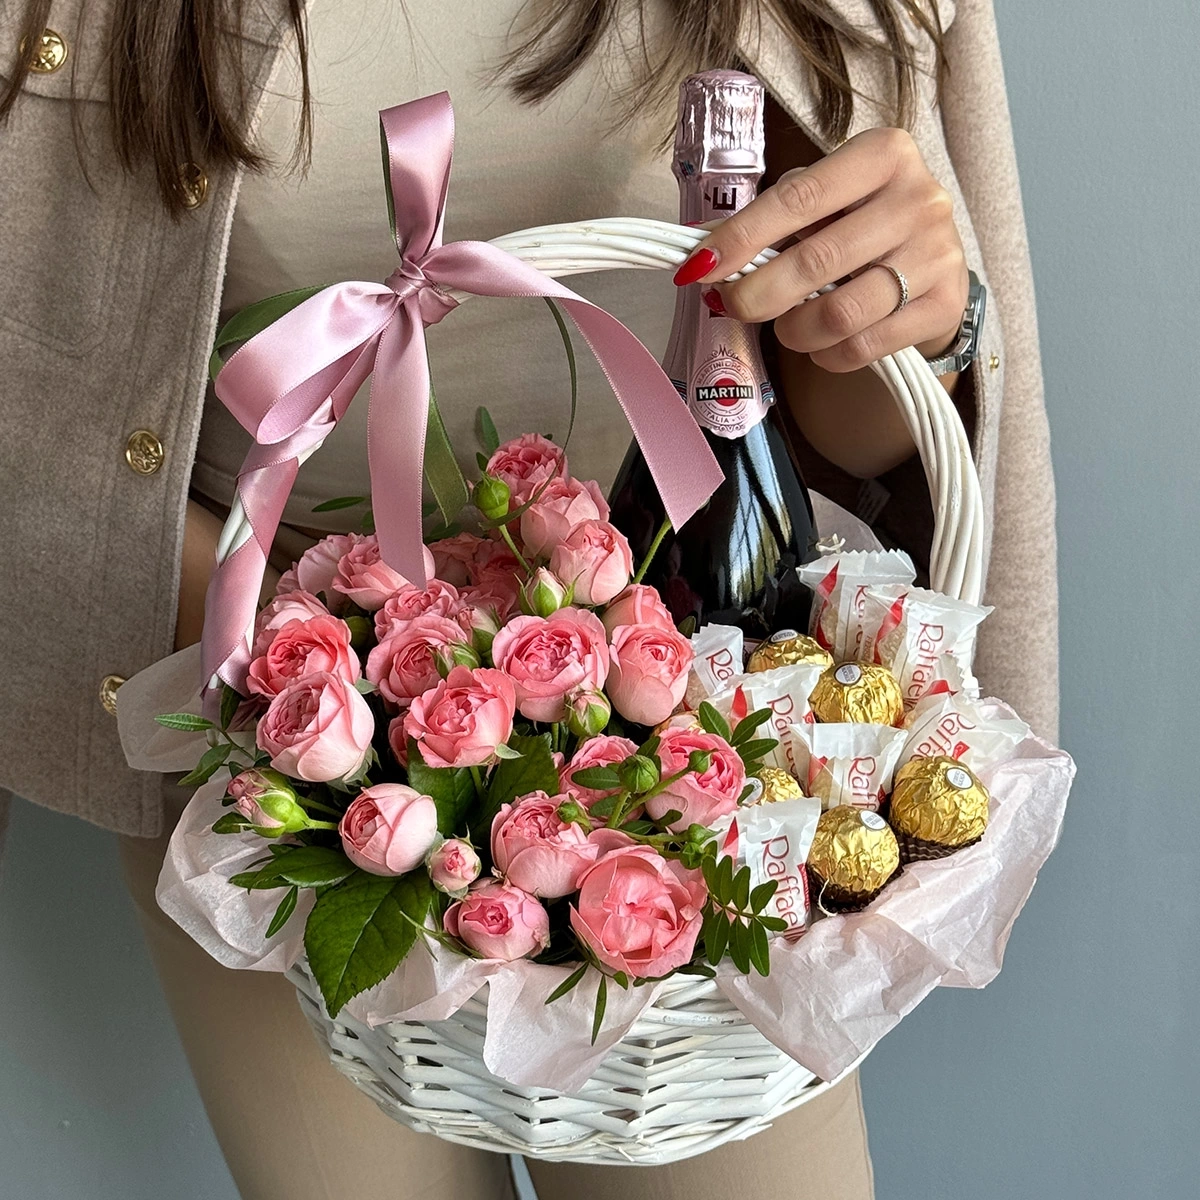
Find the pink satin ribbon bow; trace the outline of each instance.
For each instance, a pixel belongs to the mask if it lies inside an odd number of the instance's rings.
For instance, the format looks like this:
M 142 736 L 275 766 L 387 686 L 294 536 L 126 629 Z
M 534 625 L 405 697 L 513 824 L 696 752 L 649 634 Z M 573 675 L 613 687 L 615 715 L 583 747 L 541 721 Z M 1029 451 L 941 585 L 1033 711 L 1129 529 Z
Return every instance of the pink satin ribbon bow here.
M 202 652 L 205 687 L 215 674 L 241 691 L 250 659 L 249 637 L 269 551 L 303 454 L 328 436 L 363 383 L 372 375 L 368 413 L 368 455 L 374 512 L 382 558 L 408 579 L 425 581 L 421 528 L 422 474 L 430 382 L 423 327 L 440 321 L 457 303 L 442 289 L 456 289 L 484 296 L 549 297 L 561 302 L 601 365 L 641 447 L 672 522 L 678 528 L 704 504 L 724 476 L 682 399 L 648 350 L 614 317 L 526 263 L 482 241 L 441 242 L 452 151 L 454 115 L 446 92 L 381 111 L 380 122 L 387 159 L 390 208 L 400 264 L 383 284 L 344 281 L 312 296 L 241 346 L 217 374 L 216 394 L 255 440 L 239 474 L 237 492 L 253 534 L 218 567 L 208 590 Z

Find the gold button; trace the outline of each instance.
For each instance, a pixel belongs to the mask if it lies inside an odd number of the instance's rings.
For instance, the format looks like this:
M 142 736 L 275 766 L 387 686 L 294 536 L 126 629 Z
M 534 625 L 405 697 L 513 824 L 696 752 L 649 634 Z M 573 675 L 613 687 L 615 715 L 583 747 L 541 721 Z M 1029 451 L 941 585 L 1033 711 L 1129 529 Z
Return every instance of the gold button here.
M 68 58 L 68 49 L 61 35 L 52 29 L 46 27 L 40 36 L 29 60 L 29 70 L 38 74 L 50 74 L 60 69 Z M 30 52 L 27 42 L 23 40 L 19 48 L 20 55 L 24 56 Z
M 988 362 L 989 369 L 994 372 L 1000 367 L 1000 358 L 998 354 L 992 353 Z
M 182 164 L 179 168 L 179 179 L 185 207 L 193 210 L 203 204 L 206 198 L 208 189 L 208 181 L 205 173 L 197 164 L 189 162 Z
M 99 693 L 100 702 L 106 711 L 115 716 L 117 712 L 116 696 L 118 689 L 125 683 L 125 678 L 115 674 L 111 674 L 104 677 L 100 684 Z
M 141 475 L 149 476 L 158 471 L 162 465 L 165 457 L 164 448 L 155 434 L 148 430 L 140 429 L 130 434 L 126 444 L 125 457 L 128 464 L 133 471 Z

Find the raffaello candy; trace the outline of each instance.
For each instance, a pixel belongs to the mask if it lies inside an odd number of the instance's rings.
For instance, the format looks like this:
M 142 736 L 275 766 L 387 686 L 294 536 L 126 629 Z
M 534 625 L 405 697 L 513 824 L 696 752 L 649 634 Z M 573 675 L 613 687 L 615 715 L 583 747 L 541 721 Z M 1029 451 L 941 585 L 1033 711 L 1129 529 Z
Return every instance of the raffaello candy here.
M 732 681 L 743 673 L 744 634 L 740 628 L 712 623 L 701 628 L 690 639 L 695 656 L 690 669 L 684 701 L 691 708 L 699 707 L 700 702 L 723 691 Z
M 864 658 L 869 631 L 869 618 L 865 612 L 865 598 L 869 588 L 884 585 L 907 586 L 915 580 L 915 568 L 907 553 L 892 551 L 850 551 L 825 555 L 798 568 L 798 575 L 814 592 L 809 631 L 810 636 L 831 653 L 835 663 Z
M 754 736 L 775 739 L 780 743 L 762 760 L 768 765 L 782 768 L 796 774 L 788 740 L 788 728 L 795 722 L 809 722 L 813 720 L 810 697 L 822 673 L 820 665 L 803 663 L 738 677 L 732 686 L 712 697 L 709 701 L 734 728 L 741 719 L 751 713 L 765 708 L 771 711 L 771 717 Z
M 789 735 L 799 777 L 808 794 L 819 798 L 824 809 L 845 805 L 878 811 L 891 790 L 893 774 L 906 739 L 906 731 L 881 724 L 847 723 L 821 723 L 809 725 L 801 723 L 790 726 Z
M 965 695 L 946 692 L 927 696 L 917 703 L 905 721 L 904 730 L 906 734 L 898 765 L 903 765 L 915 758 L 946 756 L 957 759 L 976 773 L 1011 757 L 1016 748 L 1030 732 L 1028 724 L 1020 720 L 988 716 L 978 702 Z

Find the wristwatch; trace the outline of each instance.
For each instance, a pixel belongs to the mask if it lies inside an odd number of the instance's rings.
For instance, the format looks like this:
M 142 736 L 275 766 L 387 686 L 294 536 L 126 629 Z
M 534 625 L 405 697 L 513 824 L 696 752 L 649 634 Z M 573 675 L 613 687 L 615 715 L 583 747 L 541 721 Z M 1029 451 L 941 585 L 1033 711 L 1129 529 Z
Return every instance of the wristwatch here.
M 970 271 L 968 299 L 960 327 L 958 338 L 948 351 L 934 359 L 927 360 L 932 371 L 939 376 L 963 371 L 971 364 L 978 350 L 985 316 L 987 291 L 974 271 Z

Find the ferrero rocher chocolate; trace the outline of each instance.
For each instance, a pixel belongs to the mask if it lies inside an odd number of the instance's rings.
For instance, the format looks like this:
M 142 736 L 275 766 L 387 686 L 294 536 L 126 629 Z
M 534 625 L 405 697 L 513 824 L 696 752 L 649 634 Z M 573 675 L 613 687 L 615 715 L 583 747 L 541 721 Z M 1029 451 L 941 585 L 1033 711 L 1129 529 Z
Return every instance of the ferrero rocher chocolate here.
M 980 839 L 987 827 L 989 793 L 970 769 L 959 760 L 946 756 L 911 759 L 896 772 L 888 814 L 898 836 L 905 860 L 940 857 Z
M 832 655 L 813 639 L 792 630 L 781 630 L 757 646 L 750 656 L 746 667 L 747 673 L 757 673 L 783 666 L 810 663 L 826 668 L 833 665 Z
M 903 697 L 895 677 L 889 669 L 880 665 L 860 661 L 845 663 L 824 672 L 811 693 L 810 702 L 814 715 L 822 722 L 854 722 L 899 725 L 903 717 Z
M 820 816 L 809 854 L 808 865 L 816 903 L 828 910 L 849 910 L 863 907 L 875 897 L 900 866 L 900 856 L 897 840 L 890 827 L 877 813 L 847 805 L 830 808 Z
M 764 766 L 755 773 L 762 786 L 760 802 L 769 803 L 802 797 L 804 793 L 800 784 L 789 772 L 781 768 Z

